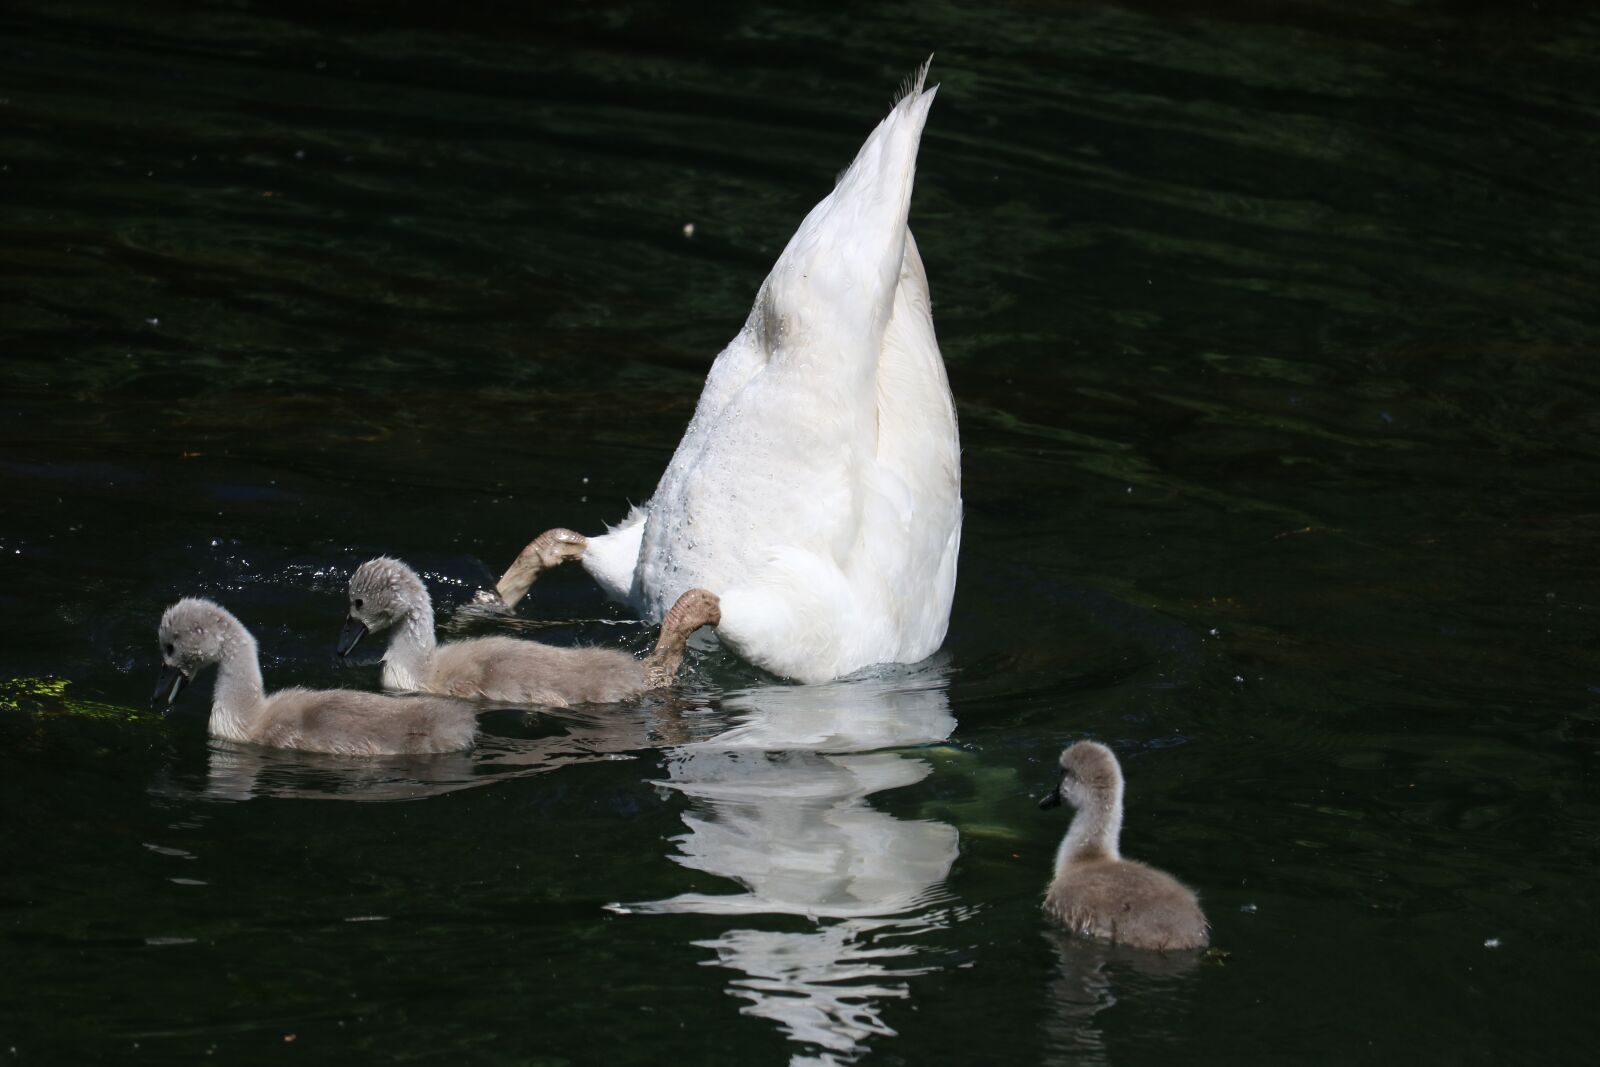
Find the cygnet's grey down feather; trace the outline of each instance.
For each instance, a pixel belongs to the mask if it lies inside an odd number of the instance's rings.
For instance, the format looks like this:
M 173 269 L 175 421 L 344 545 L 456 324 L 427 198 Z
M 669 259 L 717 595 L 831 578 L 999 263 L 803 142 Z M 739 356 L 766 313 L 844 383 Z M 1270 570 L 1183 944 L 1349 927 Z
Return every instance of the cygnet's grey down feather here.
M 1208 925 L 1194 891 L 1160 870 L 1119 856 L 1118 842 L 1123 814 L 1123 775 L 1114 754 L 1104 745 L 1084 740 L 1067 748 L 1060 757 L 1061 778 L 1057 788 L 1040 805 L 1054 808 L 1065 796 L 1077 810 L 1072 823 L 1057 852 L 1055 874 L 1042 904 L 1046 913 L 1075 933 L 1137 948 L 1172 950 L 1203 948 L 1209 943 Z
M 382 556 L 361 565 L 352 577 L 349 590 L 350 612 L 339 651 L 346 654 L 363 634 L 392 628 L 381 679 L 387 688 L 499 701 L 554 706 L 622 701 L 655 687 L 670 684 L 679 668 L 688 636 L 698 626 L 717 623 L 717 598 L 701 589 L 687 592 L 666 619 L 655 651 L 643 661 L 615 649 L 553 646 L 530 640 L 496 636 L 437 643 L 431 598 L 419 575 L 402 561 Z
M 183 685 L 212 664 L 219 668 L 208 727 L 213 736 L 276 747 L 346 755 L 394 755 L 450 752 L 471 747 L 476 739 L 476 710 L 465 702 L 439 697 L 403 697 L 343 690 L 309 690 L 296 687 L 265 694 L 256 641 L 236 617 L 210 599 L 186 598 L 166 609 L 159 627 L 164 669 L 156 697 L 169 705 Z

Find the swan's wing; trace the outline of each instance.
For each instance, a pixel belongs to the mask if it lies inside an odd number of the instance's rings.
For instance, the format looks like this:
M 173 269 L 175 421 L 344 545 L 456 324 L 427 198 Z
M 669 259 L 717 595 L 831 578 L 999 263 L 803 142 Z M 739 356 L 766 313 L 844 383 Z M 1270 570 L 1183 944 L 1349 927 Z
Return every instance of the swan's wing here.
M 943 640 L 953 599 L 962 514 L 957 419 L 933 325 L 927 279 L 914 239 L 908 230 L 901 273 L 879 363 L 876 390 L 878 436 L 876 458 L 868 488 L 862 524 L 860 582 L 880 581 L 879 593 L 899 624 L 901 661 L 915 661 L 931 653 Z

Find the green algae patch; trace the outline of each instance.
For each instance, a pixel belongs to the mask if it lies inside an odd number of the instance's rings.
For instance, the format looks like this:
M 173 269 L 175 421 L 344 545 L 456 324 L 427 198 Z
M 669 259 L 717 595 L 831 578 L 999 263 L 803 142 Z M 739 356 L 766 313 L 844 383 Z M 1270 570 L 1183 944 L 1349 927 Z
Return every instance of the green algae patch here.
M 73 683 L 65 679 L 24 677 L 0 680 L 0 712 L 23 712 L 32 714 L 63 715 L 106 722 L 126 723 L 135 721 L 158 722 L 160 717 L 152 712 L 90 699 L 75 697 L 72 693 Z
M 975 754 L 953 745 L 943 745 L 925 750 L 922 754 L 933 765 L 941 783 L 939 794 L 922 805 L 921 815 L 953 822 L 959 829 L 964 839 L 980 839 L 1019 844 L 1029 840 L 1028 830 L 1018 822 L 1020 817 L 1029 814 L 1034 805 L 1029 803 L 1024 784 L 1014 768 L 984 765 Z

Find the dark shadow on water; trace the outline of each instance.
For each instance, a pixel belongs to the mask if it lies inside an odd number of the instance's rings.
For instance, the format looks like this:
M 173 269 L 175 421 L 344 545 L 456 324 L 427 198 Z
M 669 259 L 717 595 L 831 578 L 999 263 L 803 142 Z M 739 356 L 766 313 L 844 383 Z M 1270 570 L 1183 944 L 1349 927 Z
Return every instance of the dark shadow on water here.
M 1159 953 L 1085 939 L 1052 929 L 1042 935 L 1054 950 L 1057 962 L 1056 974 L 1044 987 L 1045 1008 L 1044 1031 L 1048 1064 L 1098 1065 L 1115 1063 L 1096 1017 L 1125 1000 L 1134 1003 L 1147 1020 L 1168 1017 L 1193 997 L 1192 985 L 1202 966 L 1202 952 Z

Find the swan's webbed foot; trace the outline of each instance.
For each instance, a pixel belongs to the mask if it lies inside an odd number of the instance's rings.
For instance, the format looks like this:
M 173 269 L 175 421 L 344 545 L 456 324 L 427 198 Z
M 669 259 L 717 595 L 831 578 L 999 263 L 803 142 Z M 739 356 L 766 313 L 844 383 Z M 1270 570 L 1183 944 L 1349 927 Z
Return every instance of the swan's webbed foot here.
M 474 599 L 486 605 L 498 604 L 508 610 L 513 609 L 526 594 L 540 574 L 569 560 L 581 559 L 587 546 L 587 539 L 582 535 L 565 528 L 554 528 L 541 534 L 526 546 L 500 579 L 493 595 L 484 590 Z
M 646 660 L 648 683 L 650 689 L 662 688 L 673 683 L 681 665 L 689 636 L 703 625 L 717 626 L 721 622 L 719 597 L 705 589 L 695 588 L 684 592 L 668 611 L 663 619 L 656 648 Z

